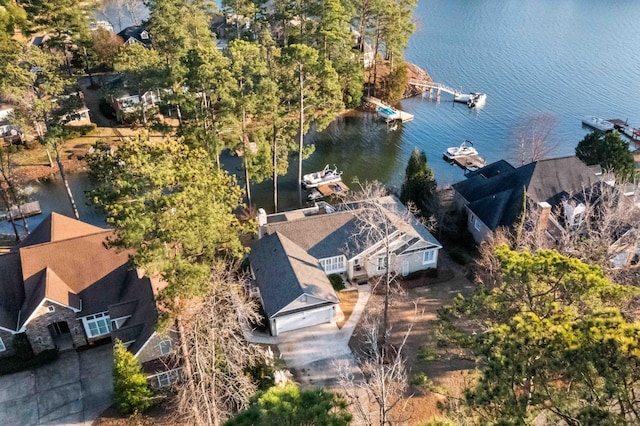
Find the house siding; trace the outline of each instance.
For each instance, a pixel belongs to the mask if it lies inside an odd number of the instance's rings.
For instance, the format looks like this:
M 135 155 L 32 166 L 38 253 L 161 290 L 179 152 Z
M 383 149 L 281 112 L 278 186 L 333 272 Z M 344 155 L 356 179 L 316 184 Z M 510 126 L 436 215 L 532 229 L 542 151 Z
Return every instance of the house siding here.
M 69 327 L 70 333 L 73 340 L 74 347 L 78 347 L 87 345 L 87 341 L 84 335 L 82 325 L 76 317 L 76 313 L 72 310 L 59 304 L 49 302 L 45 302 L 35 311 L 31 320 L 26 326 L 26 334 L 31 344 L 33 350 L 36 354 L 45 350 L 54 348 L 55 344 L 48 327 L 51 324 L 59 322 L 66 322 Z M 47 311 L 49 306 L 53 306 L 56 310 L 52 312 Z
M 417 252 L 402 256 L 398 256 L 396 264 L 395 272 L 399 274 L 403 274 L 403 266 L 404 262 L 408 262 L 408 272 L 406 273 L 411 273 L 423 270 L 437 267 L 439 249 L 434 249 L 434 258 L 432 262 L 425 264 L 423 262 L 424 251 Z
M 492 232 L 471 210 L 467 209 L 468 218 L 467 223 L 467 227 L 469 231 L 472 235 L 476 243 L 480 243 L 486 240 Z

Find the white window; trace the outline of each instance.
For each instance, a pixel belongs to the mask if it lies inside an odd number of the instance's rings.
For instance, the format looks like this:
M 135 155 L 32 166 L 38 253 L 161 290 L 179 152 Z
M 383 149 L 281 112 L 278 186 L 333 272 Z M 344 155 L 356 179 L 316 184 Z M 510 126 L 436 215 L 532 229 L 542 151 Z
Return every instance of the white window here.
M 150 377 L 156 379 L 159 387 L 166 387 L 178 381 L 180 377 L 180 368 L 160 373 Z
M 111 319 L 111 330 L 116 330 L 122 327 L 127 320 L 127 319 L 131 317 L 132 316 L 125 316 L 127 317 L 122 317 L 114 319 Z
M 434 262 L 435 256 L 435 250 L 428 250 L 423 252 L 423 264 L 429 264 Z
M 161 355 L 166 355 L 171 351 L 172 347 L 172 341 L 168 339 L 167 339 L 160 342 L 159 345 Z
M 481 227 L 481 222 L 474 214 L 473 219 L 473 224 L 475 230 L 480 231 Z
M 83 323 L 88 336 L 89 338 L 105 335 L 110 333 L 111 329 L 111 323 L 110 318 L 108 312 L 101 313 L 95 314 L 83 318 Z
M 55 312 L 55 306 L 51 305 L 47 307 L 47 311 L 51 313 L 54 312 Z
M 346 270 L 346 260 L 345 256 L 341 255 L 342 256 L 337 256 L 328 258 L 320 259 L 319 262 L 325 273 L 329 274 L 333 273 L 342 272 Z
M 388 262 L 387 261 L 387 257 L 385 256 L 380 256 L 382 257 L 377 257 L 376 262 L 377 271 L 382 271 L 387 269 Z
M 0 352 L 2 352 L 6 351 L 6 347 L 1 337 L 0 340 Z

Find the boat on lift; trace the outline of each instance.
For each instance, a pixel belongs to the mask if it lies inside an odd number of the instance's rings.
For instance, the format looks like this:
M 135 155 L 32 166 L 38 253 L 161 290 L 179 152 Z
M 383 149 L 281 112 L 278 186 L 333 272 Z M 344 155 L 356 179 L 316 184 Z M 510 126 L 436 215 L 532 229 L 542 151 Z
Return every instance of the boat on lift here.
M 582 120 L 583 124 L 591 128 L 604 132 L 608 132 L 614 130 L 615 127 L 614 124 L 606 120 L 596 117 L 589 117 Z
M 342 172 L 338 172 L 337 167 L 332 168 L 327 164 L 324 169 L 320 171 L 307 174 L 304 175 L 301 183 L 304 187 L 309 188 L 315 188 L 320 185 L 338 182 L 342 181 Z

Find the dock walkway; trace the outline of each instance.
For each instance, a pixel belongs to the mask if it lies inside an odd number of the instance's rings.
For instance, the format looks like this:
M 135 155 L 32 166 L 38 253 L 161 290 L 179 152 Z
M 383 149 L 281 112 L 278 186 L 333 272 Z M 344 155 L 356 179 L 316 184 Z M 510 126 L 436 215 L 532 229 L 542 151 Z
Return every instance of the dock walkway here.
M 42 212 L 38 201 L 34 201 L 32 202 L 26 203 L 19 206 L 12 206 L 10 211 L 6 210 L 0 211 L 0 220 L 8 220 L 11 213 L 11 216 L 14 220 L 29 217 L 43 213 Z

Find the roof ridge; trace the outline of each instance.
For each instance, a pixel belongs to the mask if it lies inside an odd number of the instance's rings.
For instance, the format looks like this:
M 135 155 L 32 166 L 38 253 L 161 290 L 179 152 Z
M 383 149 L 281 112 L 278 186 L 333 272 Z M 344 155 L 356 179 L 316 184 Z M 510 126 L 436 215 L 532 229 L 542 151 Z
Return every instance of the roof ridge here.
M 54 244 L 63 243 L 78 239 L 85 238 L 105 233 L 112 233 L 116 230 L 110 229 L 104 229 L 104 230 L 89 234 L 82 235 L 56 241 L 49 241 L 37 244 L 30 245 L 22 247 L 20 247 L 20 251 L 27 249 L 40 247 L 47 244 Z
M 290 257 L 286 249 L 282 243 L 282 240 L 285 239 L 292 244 L 297 248 L 311 257 L 315 259 L 312 255 L 308 254 L 304 249 L 294 242 L 278 231 L 273 234 L 277 236 L 278 243 L 280 246 L 287 259 L 287 266 L 291 271 L 296 278 L 296 283 L 302 294 L 304 294 L 304 290 L 300 283 L 297 273 L 291 262 Z

